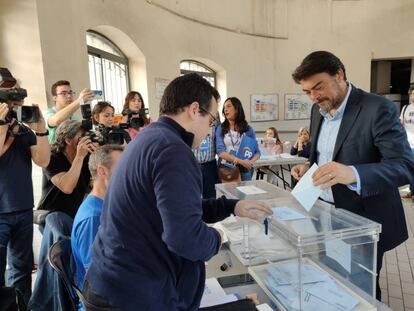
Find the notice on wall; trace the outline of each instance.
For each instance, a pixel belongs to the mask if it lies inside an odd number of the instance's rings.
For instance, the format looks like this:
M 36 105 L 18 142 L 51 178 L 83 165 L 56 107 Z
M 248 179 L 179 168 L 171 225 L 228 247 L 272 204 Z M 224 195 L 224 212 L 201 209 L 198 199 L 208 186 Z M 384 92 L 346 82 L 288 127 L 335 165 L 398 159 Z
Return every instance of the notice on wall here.
M 252 94 L 251 97 L 251 122 L 260 121 L 269 121 L 278 120 L 279 107 L 278 96 L 277 94 Z
M 155 86 L 156 98 L 162 98 L 163 94 L 165 89 L 171 81 L 172 80 L 160 78 L 155 78 Z
M 313 103 L 310 99 L 306 94 L 285 94 L 285 120 L 310 119 L 311 110 Z

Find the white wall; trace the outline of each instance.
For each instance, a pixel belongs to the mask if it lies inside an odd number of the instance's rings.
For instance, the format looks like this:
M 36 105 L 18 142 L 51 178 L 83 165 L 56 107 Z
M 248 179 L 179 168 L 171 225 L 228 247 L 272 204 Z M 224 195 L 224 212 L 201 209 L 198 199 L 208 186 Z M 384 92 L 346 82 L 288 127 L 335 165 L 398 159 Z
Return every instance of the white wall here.
M 254 127 L 259 131 L 273 125 L 283 132 L 290 132 L 289 137 L 301 126 L 307 125 L 308 121 L 284 121 L 284 94 L 301 92 L 300 88 L 291 80 L 291 73 L 305 56 L 311 51 L 325 49 L 337 54 L 345 64 L 349 81 L 369 91 L 371 60 L 385 58 L 414 57 L 414 44 L 411 39 L 414 26 L 414 1 L 404 0 L 374 0 L 352 1 L 314 0 L 179 0 L 152 0 L 153 5 L 143 0 L 70 0 L 38 0 L 0 1 L 0 64 L 10 67 L 15 75 L 23 80 L 30 93 L 43 101 L 45 90 L 49 91 L 51 83 L 59 79 L 69 79 L 77 91 L 88 85 L 87 58 L 85 32 L 89 29 L 100 31 L 117 44 L 131 59 L 131 83 L 133 88 L 142 92 L 149 105 L 152 117 L 157 117 L 159 101 L 155 96 L 155 78 L 172 79 L 179 74 L 179 62 L 183 59 L 204 59 L 218 69 L 220 79 L 219 90 L 226 96 L 237 96 L 242 100 L 248 120 L 250 117 L 250 93 L 279 93 L 279 121 L 253 123 Z M 210 27 L 178 16 L 162 9 L 154 4 L 159 4 L 194 20 L 217 25 L 235 30 L 235 32 Z M 24 54 L 13 53 L 19 46 L 23 46 Z M 242 33 L 258 33 L 261 37 L 250 36 Z M 13 31 L 19 33 L 17 38 L 9 34 Z
M 40 42 L 38 20 L 36 5 L 36 1 L 10 1 L 0 0 L 0 67 L 7 67 L 18 80 L 21 87 L 28 89 L 28 97 L 25 103 L 35 103 L 43 107 L 46 106 L 45 80 L 43 68 L 43 63 Z

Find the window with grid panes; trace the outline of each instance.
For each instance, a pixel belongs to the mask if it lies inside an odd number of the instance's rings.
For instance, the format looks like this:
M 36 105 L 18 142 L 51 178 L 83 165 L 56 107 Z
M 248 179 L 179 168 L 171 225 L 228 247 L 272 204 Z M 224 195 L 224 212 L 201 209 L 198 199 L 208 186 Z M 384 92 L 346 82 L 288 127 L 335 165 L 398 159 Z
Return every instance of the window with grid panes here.
M 192 60 L 182 60 L 180 64 L 180 71 L 181 75 L 183 75 L 189 73 L 196 73 L 200 75 L 210 82 L 210 84 L 214 87 L 216 87 L 216 72 L 207 66 L 199 62 Z
M 124 99 L 129 90 L 128 64 L 128 60 L 119 48 L 108 39 L 99 33 L 88 31 L 86 35 L 88 54 L 88 61 L 90 81 L 90 87 L 94 90 L 103 90 L 103 100 L 110 102 L 114 106 L 117 113 L 121 112 L 123 107 Z

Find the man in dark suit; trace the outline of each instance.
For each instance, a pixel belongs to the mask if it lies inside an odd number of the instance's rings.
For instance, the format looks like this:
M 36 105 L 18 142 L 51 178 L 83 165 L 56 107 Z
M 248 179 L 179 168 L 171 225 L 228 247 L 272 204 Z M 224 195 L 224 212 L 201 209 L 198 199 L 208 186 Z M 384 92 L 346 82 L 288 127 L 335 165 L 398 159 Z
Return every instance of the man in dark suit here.
M 384 252 L 394 248 L 406 240 L 408 236 L 404 213 L 399 193 L 398 187 L 410 183 L 414 173 L 414 158 L 407 140 L 406 134 L 399 121 L 396 107 L 393 103 L 383 97 L 364 92 L 348 82 L 344 65 L 334 54 L 324 51 L 317 51 L 308 55 L 292 75 L 296 83 L 300 84 L 303 90 L 315 104 L 312 108 L 310 129 L 312 146 L 309 162 L 292 167 L 292 176 L 298 180 L 315 161 L 319 167 L 312 176 L 314 185 L 322 187 L 321 199 L 338 207 L 345 209 L 380 223 L 382 227 L 377 255 L 377 299 L 382 298 L 378 281 Z

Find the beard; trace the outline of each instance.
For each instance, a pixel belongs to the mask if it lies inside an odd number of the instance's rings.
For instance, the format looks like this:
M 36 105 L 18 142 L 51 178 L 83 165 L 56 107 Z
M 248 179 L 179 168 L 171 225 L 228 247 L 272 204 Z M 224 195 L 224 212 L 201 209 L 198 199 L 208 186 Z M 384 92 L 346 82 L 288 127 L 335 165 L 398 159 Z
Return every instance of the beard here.
M 328 113 L 333 109 L 334 109 L 338 108 L 341 102 L 341 97 L 339 93 L 337 93 L 332 99 L 326 96 L 319 98 L 316 102 L 317 105 L 323 110 L 327 113 Z

